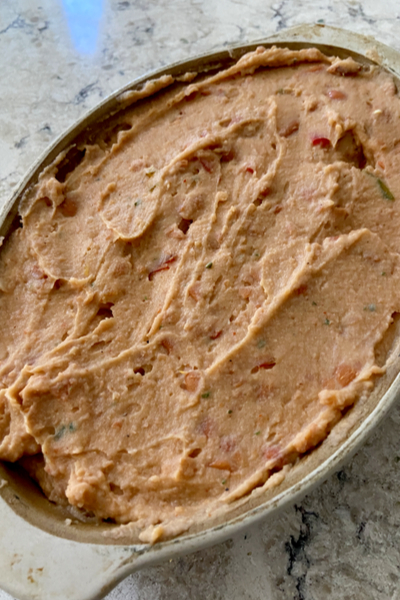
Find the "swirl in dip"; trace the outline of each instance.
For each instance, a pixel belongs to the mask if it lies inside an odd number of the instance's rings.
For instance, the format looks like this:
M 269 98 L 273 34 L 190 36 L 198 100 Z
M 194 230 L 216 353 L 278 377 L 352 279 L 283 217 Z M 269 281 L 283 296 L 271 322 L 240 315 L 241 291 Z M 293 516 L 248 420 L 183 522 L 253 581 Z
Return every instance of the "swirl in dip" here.
M 104 519 L 141 528 L 141 540 L 152 542 L 178 534 L 253 492 L 256 487 L 274 485 L 306 453 L 326 438 L 345 410 L 372 391 L 374 379 L 385 371 L 385 360 L 377 359 L 400 305 L 400 104 L 393 78 L 381 68 L 325 56 L 315 49 L 295 51 L 259 48 L 228 69 L 207 76 L 190 74 L 177 83 L 169 76 L 149 84 L 141 93 L 129 92 L 120 96 L 122 110 L 49 166 L 20 204 L 21 224 L 5 242 L 0 261 L 0 305 L 2 320 L 0 342 L 0 459 L 22 462 L 52 502 L 77 507 Z

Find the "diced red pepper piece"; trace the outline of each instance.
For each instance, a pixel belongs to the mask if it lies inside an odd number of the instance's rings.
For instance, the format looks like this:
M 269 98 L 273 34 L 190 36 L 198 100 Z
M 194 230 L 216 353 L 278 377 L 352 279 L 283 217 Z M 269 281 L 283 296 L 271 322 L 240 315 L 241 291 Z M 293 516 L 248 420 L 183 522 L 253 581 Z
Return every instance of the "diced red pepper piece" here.
M 221 438 L 220 443 L 220 447 L 222 451 L 229 453 L 233 452 L 236 449 L 237 445 L 236 441 L 233 437 L 229 436 L 225 436 Z
M 327 148 L 331 146 L 331 143 L 329 139 L 324 137 L 323 137 L 316 136 L 312 138 L 312 145 L 315 146 L 319 146 L 323 148 Z
M 31 269 L 31 274 L 34 279 L 38 280 L 43 279 L 47 279 L 47 275 L 42 271 L 38 265 L 33 265 L 33 267 Z
M 185 386 L 186 390 L 190 392 L 194 392 L 197 390 L 200 379 L 200 374 L 195 371 L 189 371 L 185 376 Z
M 161 344 L 167 352 L 169 355 L 173 348 L 173 343 L 168 338 L 164 338 L 161 342 Z
M 288 464 L 293 456 L 283 454 L 282 450 L 279 446 L 275 445 L 276 446 L 270 446 L 263 449 L 263 455 L 267 462 L 273 462 L 273 469 L 280 469 L 286 464 Z
M 149 272 L 148 277 L 148 278 L 151 282 L 155 274 L 161 271 L 167 270 L 171 267 L 168 266 L 175 261 L 176 261 L 177 257 L 176 255 L 171 255 L 165 259 L 155 268 Z
M 340 364 L 335 371 L 335 377 L 339 384 L 343 387 L 345 387 L 351 383 L 355 379 L 357 375 L 357 371 L 351 366 L 347 364 Z
M 199 427 L 200 432 L 206 436 L 207 438 L 214 435 L 217 435 L 217 429 L 215 421 L 213 421 L 210 417 L 206 416 L 200 424 Z
M 260 369 L 263 369 L 268 370 L 273 368 L 276 364 L 276 362 L 272 360 L 268 360 L 270 361 L 266 361 L 257 365 L 251 369 L 251 373 L 253 374 L 257 373 Z
M 302 284 L 304 285 L 300 285 L 294 292 L 294 294 L 298 296 L 303 295 L 307 292 L 307 288 L 308 289 L 306 284 Z
M 208 160 L 204 158 L 199 158 L 199 161 L 205 170 L 209 173 L 213 172 L 212 171 L 213 164 L 212 161 Z
M 284 129 L 280 131 L 280 135 L 284 137 L 288 137 L 292 135 L 294 133 L 298 131 L 299 127 L 299 121 L 295 120 L 291 122 Z
M 263 456 L 264 456 L 266 460 L 274 460 L 282 457 L 282 452 L 280 447 L 276 445 L 273 445 L 268 447 L 263 450 Z
M 328 97 L 334 100 L 343 100 L 347 98 L 347 95 L 341 91 L 339 90 L 332 89 L 327 92 Z
M 273 368 L 276 364 L 276 363 L 272 361 L 268 361 L 260 364 L 259 367 L 260 368 L 268 370 Z
M 196 302 L 201 299 L 201 291 L 200 286 L 198 283 L 194 283 L 188 290 L 188 295 L 192 297 Z
M 210 338 L 210 339 L 214 340 L 220 337 L 222 333 L 222 330 L 221 330 L 217 332 L 216 332 L 209 336 Z

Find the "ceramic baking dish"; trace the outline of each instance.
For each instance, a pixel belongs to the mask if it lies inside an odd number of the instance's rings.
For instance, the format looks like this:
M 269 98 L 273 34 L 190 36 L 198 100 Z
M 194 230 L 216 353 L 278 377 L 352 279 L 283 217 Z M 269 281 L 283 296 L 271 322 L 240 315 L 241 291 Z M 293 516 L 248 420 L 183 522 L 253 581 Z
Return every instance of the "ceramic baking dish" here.
M 248 497 L 237 502 L 223 519 L 215 518 L 192 528 L 180 537 L 151 546 L 140 543 L 132 536 L 113 541 L 102 534 L 113 525 L 105 524 L 70 522 L 71 515 L 48 501 L 17 467 L 0 464 L 0 587 L 20 600 L 93 600 L 102 597 L 123 578 L 137 569 L 223 541 L 240 530 L 273 515 L 288 504 L 292 503 L 326 478 L 356 451 L 396 401 L 400 390 L 400 370 L 399 347 L 395 348 L 390 358 L 386 375 L 379 380 L 373 393 L 367 400 L 358 402 L 345 416 L 321 445 L 299 461 L 279 486 L 269 489 L 258 488 Z M 0 214 L 0 234 L 5 236 L 12 230 L 20 199 L 28 188 L 35 183 L 39 174 L 61 151 L 70 147 L 77 138 L 114 113 L 121 109 L 121 93 L 141 88 L 146 81 L 168 74 L 176 76 L 195 70 L 202 72 L 227 66 L 244 54 L 260 45 L 270 46 L 275 44 L 297 49 L 313 45 L 328 54 L 335 54 L 341 57 L 354 56 L 361 62 L 381 64 L 400 82 L 400 54 L 393 50 L 367 37 L 324 26 L 300 26 L 250 44 L 199 57 L 147 75 L 115 93 L 86 115 L 53 144 L 29 172 L 11 198 L 2 208 Z

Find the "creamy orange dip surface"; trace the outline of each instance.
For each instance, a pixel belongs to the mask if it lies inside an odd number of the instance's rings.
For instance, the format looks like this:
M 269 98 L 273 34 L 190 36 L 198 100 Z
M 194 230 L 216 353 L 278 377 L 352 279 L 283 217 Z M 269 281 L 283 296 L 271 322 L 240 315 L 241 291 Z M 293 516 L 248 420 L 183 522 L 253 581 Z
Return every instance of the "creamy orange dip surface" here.
M 52 502 L 81 508 L 99 518 L 140 527 L 142 540 L 154 542 L 177 534 L 221 511 L 285 471 L 326 437 L 348 407 L 369 393 L 384 368 L 375 356 L 400 306 L 400 103 L 392 76 L 379 68 L 324 56 L 317 50 L 259 49 L 228 69 L 184 84 L 165 77 L 142 93 L 157 92 L 142 102 L 132 102 L 141 94 L 127 93 L 121 97 L 122 114 L 76 149 L 73 165 L 63 153 L 44 173 L 20 204 L 21 225 L 7 240 L 0 256 L 0 337 L 0 459 L 22 462 Z

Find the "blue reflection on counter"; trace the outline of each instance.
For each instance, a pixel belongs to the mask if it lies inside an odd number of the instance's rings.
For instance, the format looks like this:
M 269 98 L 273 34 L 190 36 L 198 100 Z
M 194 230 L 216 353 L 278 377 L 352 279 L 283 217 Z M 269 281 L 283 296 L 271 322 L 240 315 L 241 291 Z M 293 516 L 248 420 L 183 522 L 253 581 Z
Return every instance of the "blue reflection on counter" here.
M 93 54 L 96 49 L 100 23 L 103 9 L 103 0 L 62 0 L 63 7 L 66 15 L 72 41 L 76 49 L 83 54 Z

